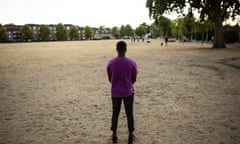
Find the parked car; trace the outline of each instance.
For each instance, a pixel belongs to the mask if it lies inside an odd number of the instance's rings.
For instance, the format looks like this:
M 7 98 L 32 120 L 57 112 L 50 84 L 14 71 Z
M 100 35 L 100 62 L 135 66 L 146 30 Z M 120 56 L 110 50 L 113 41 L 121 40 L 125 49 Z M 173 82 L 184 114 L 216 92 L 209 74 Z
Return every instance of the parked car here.
M 99 36 L 96 37 L 94 37 L 93 40 L 101 40 L 103 38 Z
M 168 42 L 176 42 L 176 38 L 168 38 Z

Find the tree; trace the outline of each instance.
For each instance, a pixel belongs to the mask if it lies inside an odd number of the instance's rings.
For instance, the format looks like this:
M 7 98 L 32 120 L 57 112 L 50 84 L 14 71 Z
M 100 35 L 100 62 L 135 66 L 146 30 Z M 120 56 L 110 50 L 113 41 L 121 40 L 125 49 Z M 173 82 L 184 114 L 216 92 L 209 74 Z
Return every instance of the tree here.
M 138 26 L 135 31 L 136 35 L 140 36 L 144 36 L 147 32 L 145 31 L 147 31 L 144 25 L 142 25 L 142 24 Z
M 154 22 L 151 26 L 152 32 L 152 37 L 155 38 L 159 37 L 160 36 L 160 32 L 158 27 Z
M 159 25 L 160 31 L 162 31 L 164 36 L 172 35 L 171 34 L 171 20 L 163 16 L 160 16 L 155 22 L 158 27 Z
M 195 21 L 194 24 L 193 28 L 194 26 L 194 31 L 195 35 L 200 35 L 201 38 L 200 38 L 203 42 L 204 40 L 205 39 L 206 41 L 210 40 L 209 35 L 208 33 L 212 31 L 213 27 L 212 23 L 208 20 L 206 21 Z M 204 39 L 204 35 L 206 32 L 206 39 L 205 37 Z
M 121 37 L 128 36 L 133 36 L 134 35 L 134 31 L 131 26 L 132 25 L 127 24 L 126 26 L 122 25 L 120 28 L 119 33 L 120 31 L 120 35 Z
M 134 31 L 130 24 L 127 24 L 125 27 L 125 32 L 126 36 L 133 36 L 134 35 Z
M 88 26 L 86 26 L 85 29 L 85 38 L 87 39 L 91 39 L 92 37 L 92 28 Z
M 223 33 L 223 21 L 229 18 L 230 17 L 235 17 L 235 16 L 240 14 L 240 1 L 238 0 L 173 0 L 169 1 L 163 0 L 147 0 L 146 5 L 146 6 L 149 10 L 149 16 L 155 19 L 156 20 L 157 19 L 163 14 L 167 12 L 172 12 L 183 13 L 184 8 L 188 6 L 189 5 L 191 9 L 196 9 L 199 11 L 200 15 L 200 19 L 203 21 L 208 19 L 209 20 L 214 24 L 214 39 L 213 48 L 223 48 L 227 47 L 225 45 Z
M 28 41 L 33 39 L 33 33 L 29 26 L 29 24 L 28 26 L 27 24 L 23 26 L 21 30 L 22 34 L 22 38 L 24 41 Z
M 79 31 L 77 26 L 73 26 L 72 28 L 71 26 L 70 32 L 70 36 L 71 40 L 78 40 L 79 38 Z
M 121 25 L 119 32 L 120 33 L 120 37 L 126 36 L 125 31 L 125 26 L 123 25 Z
M 184 34 L 188 39 L 192 40 L 193 31 L 195 19 L 194 17 L 191 9 L 190 8 L 188 13 L 184 18 L 184 26 L 186 27 L 185 32 L 185 34 Z
M 171 25 L 172 25 L 172 34 L 176 37 L 181 39 L 183 36 L 191 40 L 192 40 L 194 32 L 195 24 L 195 19 L 191 13 L 189 13 L 189 14 L 183 17 L 180 17 L 173 21 Z
M 67 34 L 65 26 L 61 23 L 59 23 L 58 25 L 57 23 L 56 30 L 56 36 L 57 40 L 62 41 L 67 39 Z
M 40 40 L 46 41 L 49 40 L 50 31 L 47 25 L 41 25 L 40 27 L 40 31 L 39 36 Z
M 120 36 L 120 32 L 119 34 L 118 26 L 117 28 L 116 26 L 112 28 L 112 36 L 116 37 L 114 38 L 119 38 Z
M 144 22 L 145 23 L 140 24 L 143 25 L 145 27 L 146 31 L 146 33 L 150 33 L 151 29 L 151 27 Z
M 183 17 L 179 17 L 181 18 L 178 18 L 174 21 L 172 25 L 173 25 L 172 32 L 172 33 L 177 39 L 181 39 L 186 33 L 187 30 L 186 30 L 184 18 Z
M 5 28 L 0 24 L 0 42 L 8 41 L 7 40 L 7 32 Z
M 98 30 L 101 31 L 102 31 L 106 30 L 105 26 L 100 26 Z
M 224 38 L 226 43 L 234 43 L 238 41 L 239 40 L 240 32 L 239 34 L 240 27 L 238 25 L 234 26 L 229 25 L 225 25 L 224 28 Z

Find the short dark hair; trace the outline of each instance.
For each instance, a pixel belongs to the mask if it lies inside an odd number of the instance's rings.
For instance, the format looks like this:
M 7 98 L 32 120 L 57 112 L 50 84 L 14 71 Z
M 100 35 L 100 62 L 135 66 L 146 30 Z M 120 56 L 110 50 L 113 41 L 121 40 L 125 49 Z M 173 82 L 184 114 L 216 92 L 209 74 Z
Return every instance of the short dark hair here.
M 118 52 L 125 52 L 127 48 L 127 45 L 125 41 L 119 41 L 118 43 L 117 41 L 116 48 Z

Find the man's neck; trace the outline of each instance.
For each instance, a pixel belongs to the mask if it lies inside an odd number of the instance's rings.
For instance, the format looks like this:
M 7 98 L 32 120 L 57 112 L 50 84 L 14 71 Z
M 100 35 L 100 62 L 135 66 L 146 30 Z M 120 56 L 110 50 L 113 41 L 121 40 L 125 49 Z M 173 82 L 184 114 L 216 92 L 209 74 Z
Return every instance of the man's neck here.
M 125 57 L 125 54 L 121 53 L 120 54 L 119 52 L 118 57 Z

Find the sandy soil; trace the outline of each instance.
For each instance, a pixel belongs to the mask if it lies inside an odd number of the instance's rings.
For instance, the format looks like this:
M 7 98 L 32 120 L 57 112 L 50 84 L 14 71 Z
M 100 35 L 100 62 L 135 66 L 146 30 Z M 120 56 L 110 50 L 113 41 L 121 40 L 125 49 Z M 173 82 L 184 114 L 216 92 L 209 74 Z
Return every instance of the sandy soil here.
M 110 86 L 107 80 L 105 69 L 108 60 L 115 56 L 115 40 L 107 41 L 52 42 L 46 43 L 34 43 L 0 44 L 0 144 L 111 144 L 110 137 L 111 102 L 109 90 Z M 196 43 L 171 43 L 167 46 L 161 47 L 158 40 L 152 40 L 151 43 L 133 43 L 128 40 L 128 56 L 136 60 L 139 68 L 138 79 L 136 83 L 135 106 L 135 120 L 137 144 L 240 144 L 240 47 L 216 50 L 210 49 L 211 45 Z M 127 124 L 123 106 L 119 119 L 119 127 L 118 132 L 119 144 L 127 144 Z

